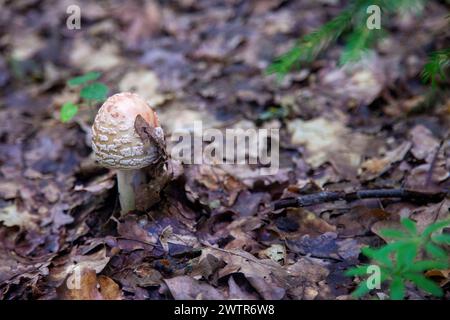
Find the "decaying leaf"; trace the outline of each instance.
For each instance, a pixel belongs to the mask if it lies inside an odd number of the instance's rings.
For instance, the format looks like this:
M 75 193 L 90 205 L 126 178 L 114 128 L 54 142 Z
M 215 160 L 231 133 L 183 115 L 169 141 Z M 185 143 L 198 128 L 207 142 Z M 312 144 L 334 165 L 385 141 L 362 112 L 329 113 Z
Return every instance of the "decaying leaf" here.
M 125 92 L 135 92 L 149 103 L 152 107 L 156 107 L 165 101 L 165 97 L 158 93 L 159 81 L 157 75 L 151 71 L 145 70 L 136 70 L 125 74 L 119 84 L 120 91 Z
M 272 245 L 268 248 L 259 252 L 259 256 L 262 258 L 268 258 L 274 261 L 279 263 L 283 263 L 285 261 L 286 257 L 286 250 L 284 246 L 279 244 L 275 244 L 273 245 Z
M 365 161 L 361 164 L 362 173 L 361 176 L 364 180 L 370 180 L 375 178 L 383 174 L 389 170 L 392 166 L 395 163 L 403 160 L 408 151 L 411 149 L 412 144 L 409 142 L 405 142 L 393 150 L 389 151 L 381 158 L 372 158 Z
M 205 299 L 214 300 L 220 300 L 225 298 L 223 294 L 219 291 L 210 285 L 196 280 L 188 276 L 180 276 L 173 278 L 169 279 L 165 279 L 165 283 L 166 283 L 174 299 L 179 300 L 201 300 Z
M 66 300 L 118 300 L 122 299 L 122 293 L 118 285 L 111 279 L 105 276 L 97 276 L 95 270 L 89 269 L 84 269 L 77 275 L 78 279 L 75 276 L 59 290 L 59 298 Z
M 36 229 L 38 224 L 38 217 L 31 214 L 26 211 L 19 211 L 16 205 L 13 204 L 6 207 L 0 209 L 0 220 L 5 226 L 10 227 L 17 226 L 24 230 L 31 229 Z
M 70 277 L 72 279 L 76 278 L 79 274 L 83 274 L 84 271 L 89 270 L 86 274 L 86 281 L 90 283 L 96 279 L 92 280 L 93 277 L 90 274 L 91 271 L 98 274 L 102 271 L 109 262 L 110 258 L 106 256 L 106 248 L 103 248 L 90 255 L 82 255 L 80 254 L 66 257 L 66 261 L 61 265 L 57 265 L 50 270 L 50 281 L 53 282 L 59 286 Z
M 331 162 L 337 171 L 347 178 L 355 178 L 358 169 L 361 163 L 362 157 L 369 143 L 370 139 L 365 135 L 352 132 L 345 126 L 341 122 L 328 120 L 324 118 L 319 118 L 307 121 L 297 119 L 288 123 L 288 130 L 292 135 L 291 142 L 295 145 L 304 145 L 306 148 L 306 155 L 308 163 L 315 168 L 326 162 Z

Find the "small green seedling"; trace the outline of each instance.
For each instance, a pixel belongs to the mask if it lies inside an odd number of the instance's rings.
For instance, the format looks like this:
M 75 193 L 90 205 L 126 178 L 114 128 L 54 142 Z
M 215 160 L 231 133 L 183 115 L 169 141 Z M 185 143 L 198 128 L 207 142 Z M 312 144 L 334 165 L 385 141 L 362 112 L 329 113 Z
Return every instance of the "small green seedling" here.
M 429 83 L 431 82 L 433 88 L 435 88 L 437 84 L 437 79 L 443 80 L 447 79 L 445 74 L 446 70 L 450 67 L 450 48 L 438 51 L 432 53 L 428 59 L 427 63 L 424 66 L 421 74 L 423 82 Z
M 73 88 L 80 87 L 80 97 L 85 104 L 92 108 L 95 103 L 102 102 L 106 100 L 109 89 L 106 85 L 100 82 L 93 82 L 100 78 L 101 73 L 97 72 L 89 72 L 84 75 L 72 78 L 67 81 L 67 85 Z M 71 120 L 78 112 L 80 106 L 75 104 L 71 102 L 66 102 L 62 107 L 60 113 L 60 120 L 63 122 L 67 122 Z
M 447 251 L 440 246 L 445 245 L 450 245 L 450 234 L 436 233 L 440 230 L 450 225 L 450 220 L 443 220 L 432 224 L 425 228 L 421 234 L 417 231 L 416 222 L 410 219 L 406 218 L 401 220 L 404 230 L 390 229 L 385 229 L 381 230 L 381 235 L 386 238 L 393 239 L 388 244 L 376 249 L 368 247 L 362 249 L 362 253 L 366 256 L 371 259 L 371 265 L 360 266 L 349 269 L 346 273 L 347 276 L 367 277 L 359 285 L 353 293 L 353 297 L 362 297 L 374 289 L 373 282 L 373 276 L 368 268 L 375 266 L 379 271 L 379 283 L 389 282 L 390 298 L 394 300 L 400 300 L 404 298 L 405 294 L 405 283 L 412 282 L 416 287 L 437 297 L 443 296 L 443 290 L 433 281 L 424 276 L 424 272 L 433 269 L 445 269 L 449 268 L 449 257 Z

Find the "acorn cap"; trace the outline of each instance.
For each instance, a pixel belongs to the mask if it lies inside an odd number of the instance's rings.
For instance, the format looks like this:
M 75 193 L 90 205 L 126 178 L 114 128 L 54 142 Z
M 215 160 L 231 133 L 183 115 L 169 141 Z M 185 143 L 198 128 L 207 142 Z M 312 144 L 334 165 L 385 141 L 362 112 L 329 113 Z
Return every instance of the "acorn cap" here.
M 141 115 L 144 120 L 152 127 L 159 128 L 158 132 L 163 135 L 156 113 L 152 110 L 144 100 L 134 93 L 125 92 L 113 95 L 106 100 L 97 113 L 92 129 L 92 146 L 97 162 L 101 165 L 105 167 L 125 170 L 142 168 L 152 164 L 157 156 L 152 148 L 145 147 L 141 139 L 135 130 L 134 124 L 137 116 Z

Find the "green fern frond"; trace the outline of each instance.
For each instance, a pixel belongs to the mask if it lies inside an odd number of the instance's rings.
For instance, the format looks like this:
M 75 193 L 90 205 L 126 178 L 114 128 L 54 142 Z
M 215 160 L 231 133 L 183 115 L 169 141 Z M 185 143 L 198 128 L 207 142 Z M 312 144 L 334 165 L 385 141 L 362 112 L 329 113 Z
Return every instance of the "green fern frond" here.
M 369 30 L 365 28 L 367 16 L 366 9 L 371 5 L 377 5 L 385 12 L 396 12 L 405 9 L 417 11 L 424 7 L 425 0 L 353 0 L 346 9 L 333 19 L 315 31 L 305 36 L 298 41 L 296 45 L 284 54 L 276 58 L 272 64 L 265 70 L 269 74 L 277 74 L 280 79 L 298 64 L 312 62 L 321 52 L 339 39 L 347 30 L 351 31 L 343 53 L 341 57 L 341 63 L 357 60 L 384 34 L 378 30 Z
M 372 47 L 375 42 L 385 35 L 384 30 L 371 30 L 364 28 L 359 28 L 354 31 L 347 37 L 345 46 L 341 54 L 340 59 L 340 64 L 343 65 L 352 62 L 359 61 L 367 53 L 368 49 Z
M 425 65 L 421 74 L 422 80 L 427 83 L 431 82 L 432 86 L 435 87 L 439 78 L 442 80 L 446 80 L 445 70 L 450 66 L 450 48 L 438 51 L 432 53 L 428 59 L 427 63 Z
M 267 72 L 269 74 L 275 73 L 282 76 L 288 73 L 296 63 L 307 62 L 313 61 L 320 52 L 338 38 L 345 30 L 349 25 L 351 21 L 351 11 L 344 11 L 336 17 L 317 30 L 303 37 L 294 47 L 284 54 L 275 59 L 275 61 L 268 67 Z

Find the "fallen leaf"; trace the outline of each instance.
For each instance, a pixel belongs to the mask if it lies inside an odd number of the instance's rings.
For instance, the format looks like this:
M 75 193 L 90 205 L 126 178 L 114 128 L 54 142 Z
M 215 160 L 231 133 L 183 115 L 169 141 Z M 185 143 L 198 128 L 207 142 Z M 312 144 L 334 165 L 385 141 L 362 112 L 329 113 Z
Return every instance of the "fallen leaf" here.
M 59 288 L 59 298 L 66 300 L 122 300 L 122 293 L 118 285 L 110 278 L 102 275 L 98 276 L 96 275 L 96 271 L 91 269 L 85 269 L 78 275 L 79 279 L 73 279 L 70 285 L 64 285 Z
M 288 291 L 288 295 L 295 299 L 314 300 L 319 294 L 322 288 L 319 283 L 325 280 L 329 274 L 328 269 L 315 258 L 302 257 L 293 264 L 288 266 L 286 270 L 291 277 L 292 286 Z
M 287 247 L 292 251 L 304 255 L 310 255 L 319 258 L 330 258 L 340 260 L 356 259 L 360 252 L 361 245 L 352 239 L 346 239 L 340 240 L 335 232 L 327 232 L 319 236 L 313 237 L 307 235 L 295 240 L 286 240 Z
M 111 42 L 104 44 L 100 48 L 95 48 L 82 38 L 77 38 L 74 43 L 74 47 L 71 51 L 70 58 L 71 63 L 86 72 L 94 70 L 110 70 L 119 65 L 122 60 L 119 54 L 119 48 L 115 43 Z
M 392 166 L 395 163 L 403 160 L 408 151 L 411 149 L 412 143 L 404 141 L 401 145 L 394 149 L 390 151 L 386 152 L 385 156 L 381 158 L 372 158 L 367 160 L 361 164 L 361 169 L 362 173 L 360 174 L 361 178 L 367 181 L 375 178 L 383 174 L 389 170 Z
M 285 295 L 286 290 L 285 287 L 288 287 L 287 273 L 279 264 L 271 260 L 267 259 L 262 260 L 258 259 L 249 253 L 241 250 L 217 250 L 210 248 L 206 248 L 202 250 L 213 255 L 226 263 L 225 267 L 219 271 L 218 275 L 221 278 L 234 273 L 242 273 L 249 282 L 264 299 L 271 300 L 275 300 L 282 299 Z
M 22 229 L 28 230 L 29 229 L 36 229 L 37 227 L 38 217 L 33 215 L 26 211 L 19 211 L 15 204 L 13 204 L 6 207 L 0 209 L 0 220 L 5 226 L 9 227 L 18 226 Z
M 319 118 L 306 121 L 299 119 L 294 120 L 288 123 L 288 131 L 292 134 L 291 143 L 295 145 L 304 145 L 306 148 L 306 160 L 314 169 L 328 161 L 332 163 L 335 169 L 346 178 L 353 179 L 356 177 L 361 161 L 370 140 L 367 136 L 358 133 L 352 132 L 338 120 L 331 121 L 324 118 Z
M 212 286 L 206 283 L 201 282 L 192 278 L 188 276 L 180 276 L 172 278 L 163 280 L 168 286 L 171 293 L 175 300 L 221 300 L 225 299 L 224 295 L 218 290 Z
M 154 72 L 147 70 L 140 69 L 142 70 L 131 71 L 125 74 L 122 79 L 119 83 L 119 90 L 123 92 L 135 92 L 149 103 L 153 108 L 161 104 L 165 101 L 165 97 L 158 92 L 159 86 L 159 81 L 157 76 Z
M 428 163 L 432 161 L 433 157 L 439 146 L 439 142 L 433 135 L 429 129 L 422 125 L 416 125 L 410 132 L 411 138 L 413 145 L 411 152 L 416 159 L 422 160 L 426 160 Z
M 84 255 L 80 254 L 70 255 L 64 259 L 68 259 L 61 265 L 58 265 L 50 269 L 50 274 L 49 278 L 51 282 L 57 284 L 55 285 L 60 286 L 69 276 L 74 277 L 77 273 L 80 274 L 85 270 L 90 270 L 99 273 L 103 270 L 110 260 L 110 257 L 106 257 L 106 248 L 102 248 L 102 249 L 90 255 Z M 90 282 L 91 281 L 89 273 L 87 277 L 86 281 Z
M 274 244 L 269 247 L 259 252 L 259 256 L 262 258 L 268 258 L 278 263 L 279 263 L 283 264 L 286 259 L 286 248 L 282 245 L 278 244 Z

